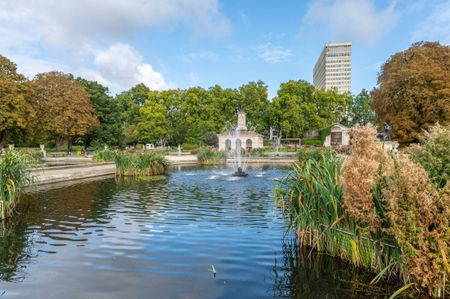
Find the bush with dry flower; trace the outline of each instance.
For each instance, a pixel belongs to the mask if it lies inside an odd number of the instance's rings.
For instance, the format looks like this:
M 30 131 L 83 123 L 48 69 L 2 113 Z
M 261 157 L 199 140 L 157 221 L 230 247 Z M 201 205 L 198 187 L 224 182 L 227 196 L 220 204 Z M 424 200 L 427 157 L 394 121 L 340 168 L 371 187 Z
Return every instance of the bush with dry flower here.
M 438 176 L 429 178 L 433 172 L 423 167 L 418 154 L 411 159 L 408 154 L 401 154 L 398 158 L 383 150 L 383 145 L 376 137 L 376 130 L 372 125 L 356 127 L 351 130 L 352 146 L 352 154 L 343 161 L 339 157 L 328 156 L 323 159 L 296 165 L 287 177 L 281 181 L 277 189 L 277 196 L 282 198 L 281 203 L 298 235 L 301 244 L 323 251 L 348 261 L 355 265 L 379 272 L 375 281 L 383 277 L 396 277 L 423 296 L 444 297 L 449 295 L 448 277 L 449 273 L 448 261 L 450 248 L 450 188 L 448 183 L 441 187 Z M 449 150 L 443 148 L 442 129 L 431 129 L 421 151 L 431 151 L 432 158 L 426 160 L 422 152 L 422 160 L 433 161 L 437 168 L 446 163 L 436 162 L 436 157 Z M 413 162 L 418 161 L 420 165 Z

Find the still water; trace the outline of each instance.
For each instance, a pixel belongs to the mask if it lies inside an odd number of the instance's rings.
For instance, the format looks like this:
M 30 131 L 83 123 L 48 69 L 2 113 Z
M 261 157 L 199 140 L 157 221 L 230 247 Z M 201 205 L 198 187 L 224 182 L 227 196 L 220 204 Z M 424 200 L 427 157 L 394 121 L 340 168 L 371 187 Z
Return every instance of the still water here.
M 230 177 L 232 170 L 225 168 L 183 168 L 171 171 L 168 177 L 162 180 L 125 180 L 108 179 L 84 183 L 32 194 L 28 204 L 14 222 L 0 226 L 0 298 L 281 298 L 369 298 L 386 296 L 386 290 L 365 287 L 371 277 L 327 256 L 313 254 L 306 250 L 298 249 L 292 235 L 285 235 L 287 225 L 278 209 L 273 208 L 273 181 L 286 175 L 286 169 L 271 166 L 248 170 L 250 176 L 243 178 Z

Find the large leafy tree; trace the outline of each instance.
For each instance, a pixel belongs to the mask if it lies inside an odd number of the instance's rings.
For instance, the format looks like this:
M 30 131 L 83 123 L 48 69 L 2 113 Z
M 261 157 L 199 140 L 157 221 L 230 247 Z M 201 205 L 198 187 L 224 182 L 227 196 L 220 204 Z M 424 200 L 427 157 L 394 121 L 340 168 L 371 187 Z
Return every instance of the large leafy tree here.
M 356 96 L 352 98 L 352 102 L 350 110 L 350 118 L 349 122 L 352 126 L 357 124 L 361 125 L 365 125 L 369 123 L 374 123 L 376 118 L 375 117 L 375 113 L 372 109 L 371 104 L 372 101 L 371 96 L 366 89 L 362 89 L 360 93 Z
M 184 90 L 151 91 L 145 104 L 140 110 L 139 122 L 137 128 L 137 137 L 140 141 L 151 142 L 162 140 L 172 145 L 186 143 L 201 143 L 208 136 L 224 130 L 227 126 L 227 121 L 235 121 L 235 117 L 237 109 L 237 99 L 240 97 L 236 89 L 224 89 L 217 85 L 207 90 L 199 87 L 195 87 Z
M 417 141 L 420 133 L 437 122 L 445 125 L 450 122 L 450 47 L 434 42 L 422 42 L 414 44 L 405 51 L 397 53 L 390 57 L 382 67 L 378 80 L 378 87 L 373 90 L 373 107 L 382 122 L 386 122 L 392 127 L 393 137 L 404 143 Z
M 118 105 L 109 94 L 108 88 L 94 81 L 90 81 L 80 78 L 76 78 L 86 89 L 89 92 L 91 100 L 95 108 L 95 113 L 100 123 L 83 138 L 86 146 L 88 146 L 93 142 L 97 144 L 117 146 L 122 145 L 124 137 L 123 136 L 123 129 L 120 121 L 120 114 Z
M 50 72 L 37 74 L 32 83 L 38 114 L 38 123 L 41 129 L 49 133 L 54 139 L 58 151 L 66 138 L 71 143 L 73 138 L 86 135 L 98 123 L 98 119 L 94 114 L 95 109 L 90 99 L 90 95 L 84 87 L 70 75 L 59 72 Z
M 270 115 L 268 117 L 270 122 L 273 127 L 282 132 L 283 136 L 288 137 L 299 137 L 305 132 L 325 127 L 342 120 L 346 114 L 351 101 L 351 96 L 347 94 L 341 94 L 334 90 L 316 90 L 310 83 L 301 80 L 299 81 L 290 81 L 281 84 L 276 96 L 273 100 L 269 111 Z
M 115 101 L 117 106 L 120 113 L 120 120 L 122 127 L 124 138 L 124 143 L 128 144 L 132 144 L 143 140 L 139 140 L 137 126 L 140 121 L 140 117 L 141 115 L 140 110 L 144 105 L 149 96 L 150 90 L 148 87 L 143 84 L 139 84 L 128 90 L 123 92 L 119 94 L 115 97 Z
M 247 113 L 247 117 L 249 120 L 249 125 L 252 125 L 257 132 L 263 133 L 268 130 L 267 113 L 267 109 L 270 103 L 268 97 L 267 85 L 261 81 L 255 82 L 250 82 L 244 85 L 239 88 L 238 104 L 238 108 L 241 109 Z
M 25 77 L 17 72 L 16 65 L 6 57 L 0 55 L 0 137 L 0 149 L 7 139 L 27 128 L 28 123 L 34 118 L 34 110 L 30 100 L 31 99 L 29 86 Z
M 144 107 L 140 108 L 140 120 L 137 125 L 136 132 L 140 141 L 147 143 L 156 143 L 159 141 L 166 141 L 169 136 L 170 127 L 168 118 L 167 117 L 167 113 L 168 113 L 166 104 L 165 99 L 159 96 L 159 92 L 153 91 L 148 93 L 148 99 L 145 103 Z

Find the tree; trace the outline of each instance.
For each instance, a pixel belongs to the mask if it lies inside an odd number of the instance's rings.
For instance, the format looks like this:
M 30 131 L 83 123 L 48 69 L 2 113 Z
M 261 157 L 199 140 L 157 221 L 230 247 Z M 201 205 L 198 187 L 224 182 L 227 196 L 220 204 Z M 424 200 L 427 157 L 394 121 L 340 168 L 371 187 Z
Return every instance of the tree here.
M 124 137 L 124 144 L 134 144 L 138 142 L 138 132 L 137 125 L 140 121 L 140 109 L 144 107 L 145 103 L 148 98 L 150 91 L 148 87 L 143 84 L 138 84 L 129 90 L 123 92 L 119 94 L 115 97 L 115 102 L 118 108 L 120 115 L 120 120 Z
M 17 72 L 16 64 L 15 64 L 7 58 L 1 55 L 0 56 L 0 139 L 0 148 L 2 148 L 3 144 L 7 138 L 10 138 L 17 133 L 27 127 L 28 121 L 31 121 L 34 116 L 34 110 L 31 104 L 30 88 L 25 77 Z
M 137 126 L 137 131 L 136 131 L 139 136 L 139 140 L 140 140 L 146 143 L 156 143 L 161 140 L 166 140 L 169 135 L 170 125 L 167 116 L 167 108 L 164 102 L 164 100 L 158 97 L 159 92 L 155 91 L 150 92 L 147 100 L 144 105 L 140 110 L 140 120 Z
M 378 87 L 372 91 L 373 101 L 372 106 L 382 122 L 387 122 L 392 128 L 393 137 L 404 143 L 414 142 L 418 140 L 418 135 L 423 131 L 438 122 L 446 126 L 450 121 L 450 47 L 442 45 L 436 42 L 420 42 L 413 45 L 405 51 L 397 53 L 390 57 L 382 67 L 378 80 Z
M 238 99 L 237 108 L 246 112 L 250 124 L 254 126 L 256 131 L 260 133 L 263 133 L 269 130 L 267 119 L 267 109 L 270 103 L 268 97 L 267 85 L 260 80 L 256 82 L 250 82 L 244 85 L 239 88 L 239 95 Z
M 375 123 L 375 114 L 371 107 L 371 97 L 366 89 L 362 89 L 360 93 L 356 96 L 352 98 L 352 102 L 350 110 L 350 119 L 349 123 L 353 126 L 358 124 L 361 125 L 365 125 L 369 123 Z
M 71 144 L 73 138 L 86 135 L 99 122 L 94 114 L 95 110 L 91 101 L 90 96 L 86 89 L 70 75 L 59 72 L 38 73 L 32 83 L 36 103 L 38 107 L 38 118 L 43 130 L 47 131 L 54 138 L 57 150 L 59 150 L 66 137 Z
M 290 81 L 281 84 L 277 94 L 271 105 L 269 119 L 272 127 L 282 132 L 285 137 L 299 137 L 305 132 L 326 127 L 336 122 L 341 121 L 347 112 L 351 101 L 350 95 L 346 94 L 340 94 L 335 90 L 316 90 L 312 85 L 305 81 Z
M 118 105 L 109 94 L 109 89 L 94 81 L 89 81 L 81 78 L 77 78 L 77 81 L 81 83 L 89 93 L 92 102 L 95 108 L 94 115 L 96 115 L 100 123 L 83 138 L 86 146 L 88 146 L 93 142 L 97 144 L 110 145 L 119 146 L 123 144 L 123 140 L 124 138 L 122 125 L 120 121 L 120 114 Z

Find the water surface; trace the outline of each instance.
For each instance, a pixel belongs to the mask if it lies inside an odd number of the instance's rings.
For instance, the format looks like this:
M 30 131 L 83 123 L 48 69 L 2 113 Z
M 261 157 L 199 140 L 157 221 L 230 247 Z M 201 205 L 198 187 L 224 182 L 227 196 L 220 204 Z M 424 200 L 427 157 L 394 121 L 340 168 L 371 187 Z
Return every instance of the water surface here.
M 273 181 L 286 175 L 286 168 L 270 167 L 251 169 L 247 178 L 230 177 L 232 170 L 225 168 L 190 168 L 174 169 L 166 179 L 156 181 L 147 179 L 123 180 L 108 179 L 80 184 L 33 194 L 26 209 L 21 212 L 16 221 L 0 227 L 0 297 L 5 298 L 281 298 L 371 298 L 386 295 L 385 290 L 365 287 L 371 277 L 327 256 L 311 254 L 306 250 L 299 250 L 291 235 L 285 235 L 287 224 L 273 203 Z M 217 274 L 211 271 L 213 264 Z

